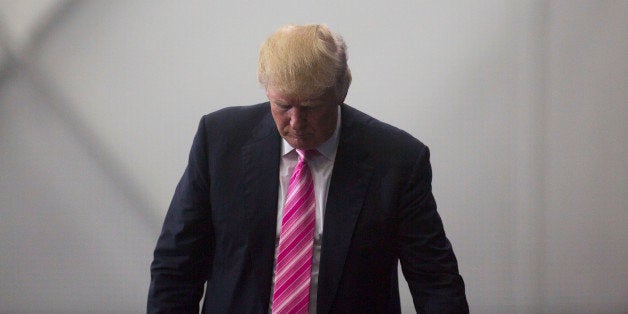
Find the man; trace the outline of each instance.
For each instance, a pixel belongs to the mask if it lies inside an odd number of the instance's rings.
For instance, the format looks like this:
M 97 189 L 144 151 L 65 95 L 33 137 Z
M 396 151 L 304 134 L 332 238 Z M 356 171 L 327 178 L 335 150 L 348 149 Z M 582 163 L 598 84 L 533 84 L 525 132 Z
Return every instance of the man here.
M 203 311 L 209 313 L 361 313 L 400 313 L 397 266 L 399 260 L 411 291 L 417 313 L 467 313 L 468 309 L 463 283 L 452 248 L 445 235 L 431 190 L 431 171 L 428 148 L 407 133 L 372 118 L 343 103 L 351 81 L 344 41 L 324 25 L 284 26 L 265 41 L 260 50 L 258 76 L 270 102 L 247 107 L 226 108 L 203 117 L 193 143 L 187 167 L 177 187 L 155 250 L 148 302 L 149 313 L 196 313 L 206 284 Z

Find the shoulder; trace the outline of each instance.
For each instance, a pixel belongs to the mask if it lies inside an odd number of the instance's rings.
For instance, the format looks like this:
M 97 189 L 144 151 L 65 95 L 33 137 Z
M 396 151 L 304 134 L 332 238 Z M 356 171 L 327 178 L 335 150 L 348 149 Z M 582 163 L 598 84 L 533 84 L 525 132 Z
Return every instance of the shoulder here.
M 347 132 L 349 137 L 360 144 L 372 156 L 377 156 L 382 160 L 415 160 L 420 157 L 429 158 L 429 151 L 427 146 L 417 138 L 407 132 L 389 124 L 376 119 L 356 109 L 343 104 L 343 121 L 343 128 L 341 132 Z
M 250 136 L 254 130 L 261 125 L 267 127 L 269 121 L 272 121 L 268 102 L 247 106 L 239 106 L 227 107 L 205 115 L 202 117 L 199 128 L 202 128 L 205 133 L 209 136 L 215 135 L 217 137 L 228 139 L 235 137 L 243 137 Z
M 265 102 L 254 105 L 246 106 L 238 106 L 226 107 L 211 113 L 204 115 L 202 119 L 203 123 L 219 126 L 223 126 L 235 123 L 257 122 L 265 115 L 270 114 L 269 103 Z

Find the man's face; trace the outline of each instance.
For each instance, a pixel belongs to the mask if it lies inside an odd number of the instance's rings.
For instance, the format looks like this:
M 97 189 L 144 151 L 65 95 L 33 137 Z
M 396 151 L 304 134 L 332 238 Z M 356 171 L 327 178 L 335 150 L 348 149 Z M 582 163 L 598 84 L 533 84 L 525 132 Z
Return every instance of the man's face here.
M 317 147 L 331 137 L 335 130 L 338 116 L 337 110 L 340 105 L 332 93 L 327 93 L 320 97 L 315 99 L 300 99 L 296 97 L 285 95 L 277 90 L 272 88 L 267 88 L 267 96 L 270 101 L 271 112 L 280 134 L 292 147 L 300 149 L 311 149 Z

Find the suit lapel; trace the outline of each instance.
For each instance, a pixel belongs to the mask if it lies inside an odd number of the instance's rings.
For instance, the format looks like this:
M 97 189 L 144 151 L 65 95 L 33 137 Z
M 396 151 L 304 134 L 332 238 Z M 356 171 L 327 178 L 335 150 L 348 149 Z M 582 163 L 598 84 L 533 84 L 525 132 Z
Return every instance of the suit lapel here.
M 352 238 L 354 229 L 362 207 L 372 173 L 372 169 L 368 162 L 368 153 L 365 149 L 364 140 L 361 131 L 362 129 L 354 110 L 343 104 L 342 117 L 342 124 L 339 144 L 331 180 L 325 212 L 318 288 L 317 307 L 317 312 L 325 314 L 329 311 L 338 288 L 346 258 Z
M 255 212 L 256 215 L 276 215 L 278 188 L 278 179 L 280 155 L 280 137 L 278 133 L 269 111 L 252 131 L 253 135 L 249 141 L 242 146 L 241 151 L 243 171 L 244 178 L 242 178 L 243 182 L 244 192 L 253 207 L 263 209 L 263 212 Z
M 270 299 L 269 287 L 271 287 L 274 258 L 278 192 L 278 180 L 280 153 L 280 138 L 269 110 L 259 124 L 254 128 L 252 138 L 241 148 L 243 172 L 242 184 L 245 200 L 244 204 L 248 204 L 250 213 L 247 227 L 251 230 L 248 241 L 251 261 L 255 261 L 255 269 L 260 271 L 257 276 L 256 287 L 258 291 L 256 301 L 263 307 L 267 306 Z

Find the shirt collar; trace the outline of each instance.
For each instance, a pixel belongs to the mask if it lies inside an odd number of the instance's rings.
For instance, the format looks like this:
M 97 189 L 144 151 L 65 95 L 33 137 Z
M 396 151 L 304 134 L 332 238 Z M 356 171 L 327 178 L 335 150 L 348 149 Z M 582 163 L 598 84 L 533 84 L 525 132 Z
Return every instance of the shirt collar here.
M 334 161 L 337 150 L 339 140 L 339 136 L 341 123 L 341 109 L 338 105 L 338 117 L 335 130 L 331 137 L 326 141 L 317 147 L 316 146 L 316 150 L 323 156 L 329 160 Z M 284 156 L 294 151 L 294 149 L 286 140 L 282 138 L 281 156 Z

